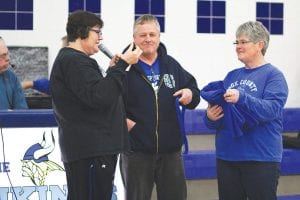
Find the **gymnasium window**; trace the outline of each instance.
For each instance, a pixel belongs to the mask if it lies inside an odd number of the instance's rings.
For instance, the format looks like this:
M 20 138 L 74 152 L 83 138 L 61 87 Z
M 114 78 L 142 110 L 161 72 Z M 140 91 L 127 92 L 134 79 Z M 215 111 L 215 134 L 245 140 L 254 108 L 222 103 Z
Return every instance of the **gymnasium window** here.
M 135 19 L 145 14 L 151 14 L 157 17 L 158 20 L 160 25 L 161 31 L 162 32 L 166 31 L 165 30 L 165 0 L 135 0 Z
M 273 3 L 261 2 L 257 2 L 256 7 L 256 20 L 262 22 L 267 29 L 269 30 L 270 34 L 274 34 L 281 35 L 283 34 L 283 13 L 284 15 L 283 8 L 283 3 Z
M 1 0 L 0 11 L 0 29 L 3 30 L 33 30 L 33 0 Z
M 83 10 L 91 12 L 97 15 L 98 16 L 100 16 L 101 12 L 101 0 L 69 0 L 69 14 L 77 10 Z
M 214 1 L 202 0 L 198 0 L 197 3 L 197 33 L 225 33 L 225 18 L 226 16 L 225 1 Z

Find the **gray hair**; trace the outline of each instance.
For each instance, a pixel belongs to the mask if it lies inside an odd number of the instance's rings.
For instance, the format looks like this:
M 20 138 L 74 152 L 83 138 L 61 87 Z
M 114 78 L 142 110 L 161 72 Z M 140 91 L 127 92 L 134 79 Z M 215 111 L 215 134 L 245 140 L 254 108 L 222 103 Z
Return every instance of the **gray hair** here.
M 269 32 L 266 28 L 261 22 L 257 21 L 248 21 L 248 22 L 241 24 L 238 28 L 236 32 L 236 37 L 244 36 L 248 37 L 251 41 L 255 43 L 261 41 L 263 41 L 264 45 L 263 49 L 261 51 L 264 56 L 266 52 L 269 44 Z
M 153 15 L 149 14 L 144 14 L 146 15 L 143 15 L 139 17 L 135 20 L 133 28 L 133 32 L 135 32 L 137 24 L 138 25 L 142 25 L 146 23 L 152 22 L 155 23 L 156 26 L 158 30 L 159 33 L 160 31 L 160 25 L 157 18 Z

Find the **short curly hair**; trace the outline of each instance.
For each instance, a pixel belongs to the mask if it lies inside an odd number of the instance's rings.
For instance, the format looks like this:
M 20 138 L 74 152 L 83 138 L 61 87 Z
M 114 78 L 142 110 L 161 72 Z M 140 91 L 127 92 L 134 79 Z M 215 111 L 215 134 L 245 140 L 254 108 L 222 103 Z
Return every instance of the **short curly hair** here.
M 67 26 L 66 27 L 67 35 L 67 39 L 70 43 L 71 42 L 75 41 L 77 38 L 84 39 L 88 37 L 89 32 L 92 27 L 97 26 L 101 29 L 102 28 L 104 24 L 101 18 L 96 15 L 93 13 L 87 11 L 83 11 L 79 10 L 79 11 L 72 12 L 68 18 Z
M 257 21 L 249 21 L 244 23 L 239 26 L 236 32 L 236 37 L 239 37 L 243 35 L 247 36 L 250 40 L 254 42 L 263 41 L 264 45 L 263 50 L 262 48 L 262 53 L 264 56 L 266 52 L 269 44 L 269 40 L 270 36 L 269 32 L 267 29 L 261 22 Z

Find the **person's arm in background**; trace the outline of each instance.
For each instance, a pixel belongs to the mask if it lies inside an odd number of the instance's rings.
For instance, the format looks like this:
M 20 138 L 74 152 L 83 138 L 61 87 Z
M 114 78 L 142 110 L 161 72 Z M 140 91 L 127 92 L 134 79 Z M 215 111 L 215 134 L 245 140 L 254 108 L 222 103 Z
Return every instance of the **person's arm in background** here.
M 29 89 L 33 87 L 33 81 L 31 80 L 26 80 L 22 81 L 21 85 L 24 90 Z
M 49 82 L 50 81 L 46 78 L 40 78 L 42 79 L 33 80 L 35 81 L 29 80 L 25 80 L 21 83 L 22 87 L 24 90 L 27 89 L 34 89 L 40 92 L 50 95 Z
M 41 78 L 43 79 L 38 79 L 33 81 L 33 89 L 38 90 L 38 91 L 49 95 L 51 94 L 50 91 L 49 86 L 50 88 L 49 84 L 50 86 L 49 81 L 49 79 L 45 78 Z

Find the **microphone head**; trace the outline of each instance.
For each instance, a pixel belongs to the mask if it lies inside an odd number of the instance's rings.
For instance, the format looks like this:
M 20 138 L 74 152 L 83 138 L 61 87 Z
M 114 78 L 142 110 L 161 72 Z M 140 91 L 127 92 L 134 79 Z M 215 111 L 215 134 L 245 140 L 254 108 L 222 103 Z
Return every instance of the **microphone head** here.
M 98 46 L 101 51 L 102 51 L 107 48 L 105 46 L 102 42 L 101 44 L 98 45 L 100 46 Z
M 105 55 L 111 59 L 115 56 L 106 48 L 104 44 L 101 43 L 98 47 L 102 53 L 106 54 Z

